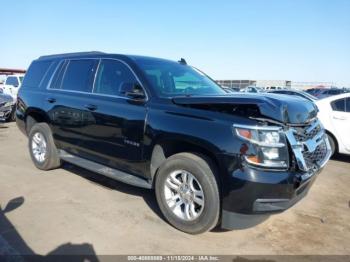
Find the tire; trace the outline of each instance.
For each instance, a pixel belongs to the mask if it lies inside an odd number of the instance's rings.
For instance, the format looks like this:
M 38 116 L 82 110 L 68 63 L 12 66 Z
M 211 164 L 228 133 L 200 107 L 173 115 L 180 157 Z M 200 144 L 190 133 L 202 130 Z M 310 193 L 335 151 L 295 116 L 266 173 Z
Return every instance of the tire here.
M 332 153 L 332 157 L 336 152 L 336 144 L 332 136 L 328 134 L 327 135 L 330 145 Z
M 161 211 L 169 223 L 181 231 L 192 234 L 198 234 L 203 233 L 212 229 L 217 225 L 220 214 L 220 200 L 218 184 L 216 177 L 217 173 L 216 169 L 209 159 L 203 156 L 190 153 L 179 153 L 168 158 L 161 166 L 158 171 L 156 176 L 155 187 L 157 201 Z M 184 189 L 183 176 L 187 177 L 187 181 L 191 180 L 192 184 Z M 177 190 L 173 189 L 174 184 L 179 185 L 180 180 L 182 183 Z M 187 204 L 189 207 L 190 212 L 185 212 Z M 175 177 L 177 183 L 173 183 L 174 180 L 169 177 Z M 168 204 L 166 199 L 177 199 L 171 200 Z M 169 188 L 169 178 L 172 186 Z M 175 206 L 174 211 L 170 208 Z M 197 204 L 202 202 L 203 205 Z M 202 193 L 203 197 L 199 197 Z M 187 172 L 187 175 L 182 174 Z M 192 181 L 190 178 L 192 175 Z
M 45 123 L 35 123 L 30 130 L 28 140 L 28 146 L 31 158 L 33 162 L 38 169 L 45 170 L 50 170 L 55 169 L 61 166 L 61 161 L 58 155 L 58 152 L 53 140 L 52 134 L 49 126 Z M 33 151 L 41 152 L 37 154 Z M 36 142 L 41 141 L 41 144 Z M 34 146 L 36 149 L 38 150 L 34 150 Z

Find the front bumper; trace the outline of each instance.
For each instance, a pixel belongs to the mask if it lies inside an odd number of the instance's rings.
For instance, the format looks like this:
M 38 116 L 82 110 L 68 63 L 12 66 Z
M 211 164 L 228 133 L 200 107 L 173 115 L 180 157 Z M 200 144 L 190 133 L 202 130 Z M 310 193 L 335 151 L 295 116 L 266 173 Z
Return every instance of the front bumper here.
M 7 106 L 9 107 L 4 107 L 0 108 L 0 121 L 5 121 L 10 115 L 13 109 L 13 106 Z
M 274 213 L 284 211 L 295 204 L 307 194 L 310 188 L 321 169 L 317 171 L 310 171 L 310 173 L 303 173 L 283 171 L 266 171 L 260 170 L 247 166 L 232 172 L 228 182 L 227 180 L 229 190 L 223 195 L 222 209 L 223 207 L 221 227 L 228 229 L 238 229 L 250 227 L 262 222 L 270 215 Z

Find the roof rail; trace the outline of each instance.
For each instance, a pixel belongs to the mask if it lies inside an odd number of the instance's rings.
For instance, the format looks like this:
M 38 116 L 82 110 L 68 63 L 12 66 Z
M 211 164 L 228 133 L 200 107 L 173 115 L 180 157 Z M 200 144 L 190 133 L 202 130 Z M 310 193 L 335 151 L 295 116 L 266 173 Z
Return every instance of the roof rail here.
M 57 54 L 41 56 L 40 55 L 39 59 L 56 58 L 61 57 L 72 57 L 77 56 L 90 55 L 105 54 L 105 53 L 98 51 L 90 51 L 88 52 L 81 52 L 69 53 Z

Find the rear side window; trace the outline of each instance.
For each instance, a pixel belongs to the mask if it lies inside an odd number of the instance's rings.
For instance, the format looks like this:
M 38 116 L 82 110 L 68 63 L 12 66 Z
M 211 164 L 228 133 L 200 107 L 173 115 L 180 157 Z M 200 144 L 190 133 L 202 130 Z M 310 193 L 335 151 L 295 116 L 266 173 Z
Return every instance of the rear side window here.
M 34 61 L 30 66 L 27 72 L 23 81 L 23 87 L 40 87 L 41 83 L 52 63 L 52 61 Z
M 90 59 L 84 59 L 80 60 L 73 60 L 69 61 L 64 72 L 62 82 L 61 89 L 66 90 L 84 92 L 91 92 L 95 68 L 98 60 Z
M 335 101 L 334 100 L 331 104 L 331 106 L 334 112 L 335 111 L 345 112 L 345 98 L 341 99 L 339 99 Z
M 17 77 L 9 77 L 6 79 L 6 83 L 4 84 L 18 87 L 19 85 L 19 83 Z
M 137 81 L 135 77 L 131 71 L 126 65 L 119 61 L 114 60 L 102 59 L 100 64 L 95 82 L 94 93 L 110 95 L 119 96 L 123 96 L 122 90 L 124 85 L 132 83 L 136 83 Z

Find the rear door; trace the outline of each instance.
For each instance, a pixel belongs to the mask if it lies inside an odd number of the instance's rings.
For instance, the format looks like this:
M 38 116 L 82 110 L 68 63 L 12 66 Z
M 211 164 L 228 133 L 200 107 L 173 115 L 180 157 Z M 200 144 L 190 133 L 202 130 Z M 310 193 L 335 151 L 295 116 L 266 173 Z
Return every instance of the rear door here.
M 146 115 L 146 100 L 137 101 L 127 98 L 123 92 L 124 85 L 137 84 L 141 85 L 136 76 L 128 65 L 122 61 L 113 59 L 101 59 L 98 69 L 93 90 L 90 101 L 90 118 L 94 120 L 89 122 L 87 127 L 84 129 L 86 141 L 84 145 L 94 161 L 121 170 L 138 175 L 143 176 L 144 172 L 144 162 L 142 157 L 142 153 L 144 140 L 144 130 Z
M 85 154 L 86 150 L 84 144 L 88 138 L 86 135 L 86 130 L 91 122 L 96 121 L 88 108 L 91 99 L 90 95 L 92 91 L 93 81 L 99 59 L 74 59 L 62 61 L 58 68 L 49 88 L 44 102 L 51 121 L 53 135 L 57 143 L 58 147 L 66 151 L 80 156 Z
M 342 98 L 331 102 L 332 112 L 332 116 L 331 120 L 334 128 L 340 139 L 340 141 L 347 152 L 350 152 L 350 137 L 349 133 L 350 129 L 350 98 Z

